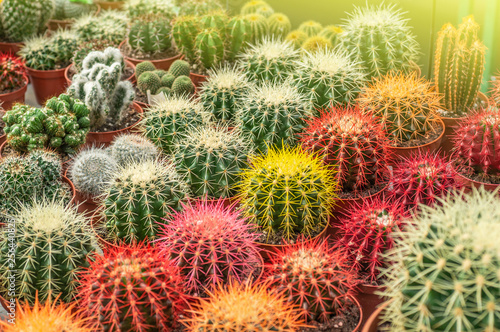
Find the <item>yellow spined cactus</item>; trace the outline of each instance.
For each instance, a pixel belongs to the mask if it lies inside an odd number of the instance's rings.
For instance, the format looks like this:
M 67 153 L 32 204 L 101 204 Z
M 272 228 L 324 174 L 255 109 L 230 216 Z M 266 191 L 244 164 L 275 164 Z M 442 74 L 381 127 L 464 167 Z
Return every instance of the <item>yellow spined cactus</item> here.
M 302 49 L 309 52 L 315 52 L 321 49 L 331 49 L 332 47 L 330 40 L 325 37 L 319 36 L 312 36 L 307 39 L 302 45 Z

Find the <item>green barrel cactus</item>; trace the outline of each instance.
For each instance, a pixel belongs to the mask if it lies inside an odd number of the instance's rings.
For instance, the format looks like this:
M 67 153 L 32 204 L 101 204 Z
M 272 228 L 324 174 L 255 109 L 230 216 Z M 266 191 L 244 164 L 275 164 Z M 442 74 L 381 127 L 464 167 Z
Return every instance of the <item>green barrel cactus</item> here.
M 292 30 L 284 39 L 290 42 L 291 42 L 296 49 L 299 49 L 308 37 L 307 34 L 299 30 Z
M 175 79 L 176 78 L 180 76 L 189 76 L 190 74 L 190 67 L 189 63 L 183 60 L 177 60 L 175 61 L 174 61 L 169 69 L 168 73 L 172 75 Z
M 128 42 L 132 50 L 139 52 L 142 54 L 154 54 L 166 51 L 172 47 L 172 43 L 170 35 L 171 30 L 170 25 L 170 19 L 158 14 L 149 14 L 144 16 L 139 17 L 132 22 L 128 35 Z
M 267 2 L 260 0 L 250 0 L 243 5 L 240 11 L 241 14 L 244 15 L 251 14 L 255 14 L 260 8 L 265 7 L 269 7 L 269 5 Z
M 201 30 L 208 29 L 212 28 L 218 30 L 224 40 L 225 36 L 225 28 L 228 22 L 229 18 L 225 12 L 221 10 L 216 10 L 208 13 L 200 17 Z
M 95 16 L 93 13 L 81 16 L 72 24 L 72 30 L 78 33 L 81 41 L 86 42 L 94 40 L 106 40 L 115 46 L 119 45 L 127 34 L 127 28 L 129 21 L 129 17 L 123 12 L 112 10 L 109 10 L 100 12 L 99 16 Z
M 173 82 L 171 88 L 171 92 L 176 95 L 182 96 L 183 95 L 189 96 L 193 94 L 195 91 L 195 86 L 191 80 L 189 76 L 178 76 Z
M 343 30 L 339 27 L 334 25 L 328 25 L 322 29 L 318 35 L 320 36 L 328 39 L 333 47 L 334 47 L 339 44 L 340 39 L 340 34 L 341 34 Z
M 201 29 L 201 25 L 198 17 L 191 15 L 186 15 L 174 19 L 173 23 L 172 31 L 172 35 L 176 45 L 180 52 L 186 56 L 186 58 L 192 61 L 196 59 L 195 46 L 195 41 L 196 37 Z
M 157 69 L 156 68 L 152 62 L 148 61 L 143 61 L 136 65 L 135 72 L 136 77 L 139 78 L 143 73 L 148 72 L 153 72 Z
M 252 35 L 252 29 L 250 21 L 246 17 L 242 16 L 236 16 L 231 18 L 227 24 L 226 29 L 226 38 L 228 45 L 226 48 L 226 56 L 228 60 L 233 61 L 237 58 L 235 57 L 240 54 L 248 45 L 251 39 Z
M 216 28 L 208 28 L 203 30 L 196 36 L 195 43 L 195 52 L 197 56 L 197 61 L 202 64 L 205 69 L 210 69 L 222 62 L 224 58 L 224 50 L 225 52 L 224 43 L 225 41 L 221 31 Z
M 144 94 L 146 94 L 148 90 L 154 95 L 157 94 L 158 89 L 162 88 L 162 84 L 161 80 L 157 74 L 152 71 L 146 71 L 148 72 L 144 72 L 138 77 L 137 82 L 137 88 Z
M 244 16 L 247 21 L 250 22 L 250 35 L 251 35 L 249 43 L 254 44 L 258 43 L 267 35 L 269 27 L 268 28 L 268 23 L 267 19 L 263 16 L 259 14 L 249 14 Z
M 285 14 L 280 13 L 276 13 L 267 18 L 268 28 L 268 35 L 273 36 L 277 38 L 285 38 L 290 32 L 292 27 L 291 23 L 289 19 Z
M 303 32 L 309 37 L 311 37 L 319 34 L 323 28 L 321 24 L 315 21 L 310 20 L 304 22 L 300 24 L 298 30 Z

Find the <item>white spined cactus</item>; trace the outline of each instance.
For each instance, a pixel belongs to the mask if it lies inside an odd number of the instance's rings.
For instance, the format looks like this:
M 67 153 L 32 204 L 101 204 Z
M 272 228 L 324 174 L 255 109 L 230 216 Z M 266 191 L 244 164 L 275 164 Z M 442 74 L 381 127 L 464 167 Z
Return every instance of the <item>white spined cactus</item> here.
M 149 140 L 137 134 L 124 134 L 115 138 L 109 149 L 112 156 L 120 166 L 125 166 L 130 163 L 156 159 L 159 154 L 159 149 Z

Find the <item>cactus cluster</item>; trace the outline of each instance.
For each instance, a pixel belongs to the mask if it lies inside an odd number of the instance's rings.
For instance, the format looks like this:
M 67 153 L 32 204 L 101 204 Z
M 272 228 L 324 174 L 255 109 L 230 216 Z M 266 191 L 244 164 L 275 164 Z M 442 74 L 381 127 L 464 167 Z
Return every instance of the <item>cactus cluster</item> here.
M 84 103 L 65 94 L 61 94 L 48 100 L 45 107 L 41 108 L 35 108 L 20 104 L 14 105 L 14 107 L 3 116 L 3 120 L 6 126 L 4 130 L 7 135 L 7 142 L 13 149 L 20 152 L 24 152 L 42 148 L 50 148 L 66 154 L 72 154 L 76 152 L 80 146 L 85 143 L 87 134 L 90 126 L 89 111 Z
M 172 331 L 184 309 L 187 299 L 184 289 L 184 285 L 179 270 L 173 263 L 151 247 L 140 246 L 124 247 L 108 249 L 103 255 L 97 256 L 95 260 L 91 262 L 89 267 L 82 272 L 82 283 L 80 296 L 81 304 L 90 320 L 100 331 Z
M 71 302 L 75 298 L 79 285 L 79 272 L 89 265 L 88 260 L 93 257 L 96 249 L 95 240 L 89 225 L 89 221 L 83 216 L 77 213 L 75 206 L 67 207 L 62 201 L 34 200 L 33 205 L 21 207 L 13 217 L 15 223 L 14 238 L 17 245 L 13 251 L 16 258 L 14 263 L 10 259 L 9 231 L 5 225 L 0 236 L 0 263 L 3 272 L 2 285 L 6 290 L 10 285 L 8 277 L 12 270 L 17 270 L 15 281 L 16 296 L 18 300 L 26 301 L 32 304 L 38 296 L 41 301 L 59 299 L 65 302 Z M 13 268 L 8 268 L 9 264 L 15 264 Z
M 261 155 L 250 158 L 250 166 L 243 171 L 241 180 L 238 187 L 240 200 L 245 216 L 249 217 L 249 222 L 259 225 L 261 230 L 268 236 L 275 233 L 282 234 L 282 238 L 288 241 L 300 234 L 309 235 L 325 227 L 333 204 L 336 198 L 336 192 L 338 185 L 334 177 L 334 172 L 326 167 L 319 158 L 302 150 L 302 148 L 285 146 L 281 149 L 269 148 L 267 155 Z
M 284 297 L 299 308 L 301 316 L 307 321 L 328 321 L 332 315 L 339 314 L 346 303 L 346 297 L 351 296 L 357 281 L 356 275 L 349 270 L 349 266 L 342 250 L 333 250 L 326 240 L 307 241 L 301 238 L 296 244 L 288 244 L 271 255 L 271 262 L 265 266 L 265 272 L 268 282 L 279 291 L 283 293 Z
M 27 78 L 26 71 L 24 67 L 24 62 L 19 58 L 11 54 L 5 53 L 0 53 L 0 92 L 4 93 L 17 90 L 21 88 L 27 84 Z
M 231 280 L 243 281 L 250 277 L 254 266 L 259 263 L 257 246 L 254 241 L 257 235 L 239 214 L 230 207 L 224 207 L 222 200 L 214 201 L 203 200 L 184 205 L 182 211 L 174 214 L 167 219 L 168 224 L 164 225 L 159 240 L 160 247 L 181 269 L 181 273 L 187 277 L 186 285 L 191 292 L 202 293 L 205 289 L 211 291 L 219 284 L 226 283 Z
M 55 9 L 52 18 L 58 20 L 68 20 L 77 18 L 95 11 L 96 7 L 91 5 L 91 4 L 79 2 L 68 0 L 55 0 Z
M 390 143 L 382 124 L 373 116 L 365 113 L 359 108 L 350 108 L 332 107 L 322 112 L 320 117 L 309 120 L 308 125 L 301 135 L 303 147 L 311 151 L 317 152 L 319 157 L 328 165 L 337 171 L 335 176 L 343 192 L 359 192 L 373 187 L 386 181 L 388 177 L 388 166 L 391 160 L 390 151 Z
M 167 97 L 172 95 L 183 96 L 189 96 L 195 92 L 195 87 L 190 78 L 190 64 L 183 60 L 176 60 L 171 65 L 168 72 L 161 70 L 156 70 L 155 66 L 150 61 L 145 61 L 137 65 L 136 70 L 136 74 L 138 78 L 137 86 L 143 94 L 147 94 L 148 89 L 153 95 L 163 92 Z
M 141 54 L 151 54 L 160 53 L 166 51 L 172 47 L 172 41 L 170 35 L 171 30 L 169 18 L 159 14 L 146 14 L 135 19 L 132 21 L 128 35 L 128 43 L 133 51 L 137 51 Z
M 407 21 L 400 10 L 396 10 L 394 6 L 387 6 L 382 4 L 377 6 L 373 5 L 355 8 L 355 10 L 341 27 L 343 30 L 340 37 L 343 46 L 356 57 L 358 63 L 368 75 L 368 77 L 379 77 L 384 75 L 391 71 L 398 71 L 409 72 L 413 64 L 418 58 L 419 46 L 414 35 L 411 33 L 411 27 L 407 25 Z
M 479 90 L 482 82 L 482 78 L 485 65 L 485 56 L 486 48 L 482 42 L 478 39 L 479 26 L 474 20 L 472 15 L 464 18 L 461 24 L 456 28 L 450 24 L 445 24 L 438 33 L 434 64 L 434 81 L 438 92 L 444 96 L 442 103 L 445 108 L 450 114 L 460 117 L 467 113 L 476 101 Z
M 73 77 L 72 85 L 68 88 L 68 94 L 83 101 L 90 111 L 90 127 L 94 131 L 108 122 L 115 124 L 122 123 L 123 116 L 129 109 L 135 96 L 135 92 L 132 83 L 128 81 L 121 81 L 122 73 L 124 69 L 124 65 L 123 58 L 118 49 L 114 48 L 108 48 L 102 52 L 98 51 L 94 51 L 88 54 L 84 60 L 82 66 L 82 71 Z
M 390 322 L 388 330 L 392 332 L 411 331 L 494 331 L 500 329 L 500 302 L 499 291 L 500 249 L 498 241 L 500 214 L 497 192 L 488 192 L 484 189 L 473 189 L 471 194 L 446 199 L 441 207 L 425 207 L 398 237 L 398 245 L 391 250 L 386 260 L 392 263 L 384 272 L 384 296 L 394 299 L 383 313 L 382 321 Z
M 414 140 L 426 138 L 431 132 L 436 131 L 439 124 L 439 118 L 437 114 L 440 104 L 441 97 L 436 93 L 430 83 L 424 78 L 419 78 L 415 73 L 407 74 L 390 72 L 392 73 L 378 78 L 374 78 L 370 84 L 365 87 L 359 98 L 359 102 L 362 108 L 371 113 L 379 117 L 384 124 L 390 138 L 396 145 Z
M 228 198 L 235 195 L 235 184 L 239 181 L 242 169 L 247 168 L 247 160 L 253 152 L 253 146 L 245 136 L 236 128 L 230 132 L 226 126 L 191 127 L 177 138 L 174 154 L 175 162 L 178 172 L 185 177 L 186 181 L 195 197 L 201 197 L 205 196 L 219 198 Z
M 118 11 L 110 10 L 108 11 L 102 11 L 98 17 L 93 14 L 84 15 L 78 18 L 72 25 L 72 30 L 78 34 L 81 41 L 104 40 L 109 41 L 114 46 L 118 46 L 127 34 L 127 27 L 129 19 L 126 14 Z

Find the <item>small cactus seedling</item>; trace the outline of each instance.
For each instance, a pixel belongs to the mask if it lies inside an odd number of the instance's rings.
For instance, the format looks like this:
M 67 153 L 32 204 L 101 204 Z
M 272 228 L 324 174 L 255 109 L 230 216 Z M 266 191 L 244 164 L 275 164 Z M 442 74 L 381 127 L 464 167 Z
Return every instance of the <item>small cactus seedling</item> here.
M 295 49 L 299 49 L 302 45 L 308 38 L 307 34 L 299 30 L 295 30 L 291 32 L 286 36 L 285 40 L 291 42 L 293 45 Z
M 195 203 L 190 203 L 184 206 L 182 211 L 174 214 L 167 219 L 168 223 L 164 225 L 159 240 L 160 247 L 172 258 L 181 269 L 181 273 L 186 276 L 188 289 L 199 294 L 205 289 L 212 290 L 219 284 L 225 284 L 231 279 L 241 282 L 248 278 L 259 263 L 257 247 L 255 241 L 257 234 L 251 231 L 252 227 L 231 207 L 224 207 L 222 200 L 214 201 L 201 200 Z
M 241 125 L 242 131 L 250 137 L 255 144 L 258 150 L 264 152 L 271 146 L 295 145 L 297 141 L 296 135 L 302 131 L 306 125 L 306 119 L 311 115 L 305 96 L 299 92 L 297 88 L 291 85 L 287 82 L 282 83 L 277 82 L 273 83 L 265 83 L 261 85 L 256 85 L 250 88 L 248 92 L 240 101 L 241 105 L 236 117 L 237 123 Z
M 323 28 L 321 24 L 315 21 L 309 20 L 311 21 L 306 21 L 300 24 L 298 30 L 304 32 L 309 37 L 315 36 L 319 34 Z
M 353 53 L 359 64 L 370 77 L 379 77 L 384 75 L 393 70 L 398 71 L 409 72 L 413 63 L 417 60 L 419 46 L 414 35 L 411 32 L 411 28 L 407 24 L 407 19 L 403 18 L 403 13 L 392 6 L 386 6 L 382 4 L 378 6 L 372 5 L 361 8 L 361 7 L 356 8 L 355 10 L 341 27 L 343 31 L 340 37 L 344 48 Z
M 264 232 L 268 234 L 282 232 L 282 236 L 286 241 L 299 234 L 309 235 L 316 230 L 321 229 L 326 225 L 332 206 L 336 198 L 337 183 L 332 170 L 328 169 L 316 155 L 307 153 L 300 147 L 293 147 L 286 146 L 281 149 L 270 148 L 266 155 L 255 156 L 250 159 L 250 167 L 242 172 L 242 180 L 238 185 L 239 195 L 245 216 L 249 217 L 249 222 L 259 225 Z
M 170 331 L 174 328 L 179 317 L 183 312 L 187 297 L 184 291 L 184 283 L 177 267 L 156 250 L 150 247 L 142 246 L 113 248 L 96 257 L 95 261 L 91 262 L 89 267 L 82 272 L 82 283 L 80 295 L 81 303 L 87 314 L 100 330 L 108 332 L 131 331 L 151 332 L 156 331 Z
M 388 321 L 390 332 L 413 331 L 434 331 L 438 332 L 453 331 L 459 332 L 480 331 L 497 331 L 500 327 L 500 299 L 499 294 L 500 274 L 500 246 L 498 240 L 500 236 L 500 206 L 497 192 L 489 192 L 483 188 L 472 190 L 471 194 L 447 198 L 440 207 L 424 207 L 411 224 L 406 225 L 404 232 L 398 233 L 398 243 L 385 259 L 392 264 L 383 273 L 385 290 L 382 295 L 393 300 L 383 312 L 381 322 Z
M 285 14 L 279 13 L 275 13 L 270 16 L 267 20 L 268 26 L 268 35 L 273 36 L 277 38 L 284 38 L 290 33 L 292 25 L 289 19 Z
M 419 152 L 399 162 L 395 167 L 388 190 L 389 197 L 394 201 L 399 201 L 406 209 L 415 209 L 419 204 L 433 206 L 452 192 L 463 187 L 457 177 L 457 173 L 453 166 L 453 162 L 447 160 L 435 153 L 424 152 Z
M 111 181 L 113 174 L 118 170 L 118 165 L 116 161 L 106 150 L 94 147 L 82 151 L 76 156 L 72 165 L 69 171 L 69 176 L 75 187 L 80 193 L 89 197 L 96 197 L 104 193 L 106 185 Z
M 264 82 L 283 81 L 287 79 L 293 71 L 295 67 L 294 62 L 299 59 L 299 54 L 290 42 L 272 38 L 273 39 L 266 38 L 259 43 L 251 46 L 241 57 L 240 63 L 243 70 L 251 81 L 260 81 Z
M 355 99 L 358 95 L 365 83 L 365 74 L 358 67 L 357 63 L 351 60 L 351 56 L 339 47 L 332 50 L 324 49 L 311 53 L 305 52 L 301 60 L 294 65 L 294 84 L 298 87 L 300 92 L 306 94 L 313 107 L 319 109 L 331 105 L 347 105 L 353 103 Z
M 15 292 L 17 299 L 34 303 L 38 293 L 40 301 L 59 299 L 65 302 L 70 302 L 75 298 L 79 284 L 78 272 L 89 265 L 88 260 L 95 255 L 95 239 L 90 228 L 88 220 L 82 215 L 78 214 L 75 207 L 66 207 L 62 201 L 35 200 L 30 206 L 22 206 L 18 212 L 13 217 L 15 224 L 14 237 L 15 249 L 11 251 L 12 235 L 7 236 L 11 231 L 3 230 L 0 236 L 0 264 L 2 268 L 2 286 L 6 289 L 13 286 L 7 277 L 11 276 L 11 271 L 17 270 L 15 281 Z M 16 258 L 14 263 L 9 259 L 12 253 Z
M 295 307 L 291 304 L 280 294 L 269 290 L 269 284 L 263 284 L 253 285 L 248 282 L 241 284 L 230 282 L 226 285 L 221 285 L 215 290 L 209 293 L 209 298 L 202 298 L 192 311 L 192 316 L 184 320 L 184 324 L 188 326 L 189 331 L 197 331 L 218 332 L 222 330 L 229 332 L 252 331 L 297 331 L 307 325 L 300 318 Z
M 296 244 L 284 246 L 271 255 L 271 263 L 265 266 L 265 274 L 270 285 L 278 291 L 283 292 L 283 296 L 291 303 L 298 306 L 302 317 L 307 321 L 328 321 L 332 315 L 340 314 L 347 297 L 353 294 L 353 289 L 357 282 L 355 274 L 349 270 L 349 265 L 344 254 L 341 250 L 336 251 L 331 248 L 326 240 L 307 241 L 301 238 Z
M 226 126 L 207 127 L 198 128 L 192 127 L 183 134 L 177 141 L 174 156 L 176 166 L 179 173 L 185 177 L 186 181 L 195 197 L 207 196 L 218 198 L 228 198 L 233 196 L 235 192 L 234 186 L 240 179 L 241 170 L 246 168 L 249 156 L 253 153 L 253 145 L 249 139 L 244 136 L 237 127 L 230 132 Z
M 402 205 L 383 198 L 365 198 L 361 203 L 352 207 L 341 219 L 339 226 L 338 240 L 335 245 L 335 250 L 345 250 L 349 263 L 354 271 L 358 273 L 358 278 L 367 282 L 376 282 L 379 277 L 381 267 L 388 267 L 383 255 L 395 246 L 395 240 L 392 235 L 401 229 L 406 219 L 409 218 L 409 214 Z
M 26 71 L 24 66 L 24 62 L 19 58 L 11 54 L 5 53 L 0 53 L 0 92 L 6 93 L 6 92 L 18 90 L 27 84 L 27 80 Z
M 110 153 L 119 165 L 124 166 L 130 163 L 156 159 L 159 155 L 159 149 L 149 140 L 137 134 L 124 134 L 116 137 L 109 148 Z
M 354 191 L 359 192 L 375 186 L 387 180 L 388 166 L 391 160 L 389 148 L 390 144 L 382 124 L 372 115 L 363 113 L 360 108 L 349 108 L 333 107 L 322 112 L 320 117 L 309 120 L 306 129 L 301 135 L 302 143 L 305 148 L 318 153 L 327 165 L 337 170 L 336 178 L 344 192 Z
M 390 138 L 396 145 L 416 139 L 422 139 L 431 132 L 439 125 L 437 112 L 440 106 L 440 97 L 434 90 L 430 83 L 424 78 L 420 78 L 414 73 L 408 75 L 399 73 L 391 73 L 379 78 L 375 78 L 364 90 L 360 96 L 359 101 L 361 108 L 379 117 L 384 124 Z
M 174 165 L 158 160 L 148 160 L 129 164 L 115 173 L 107 186 L 102 198 L 103 213 L 106 218 L 105 226 L 107 238 L 115 242 L 138 243 L 145 240 L 153 241 L 157 237 L 159 222 L 173 210 L 180 210 L 181 202 L 187 197 L 188 187 L 175 170 Z

